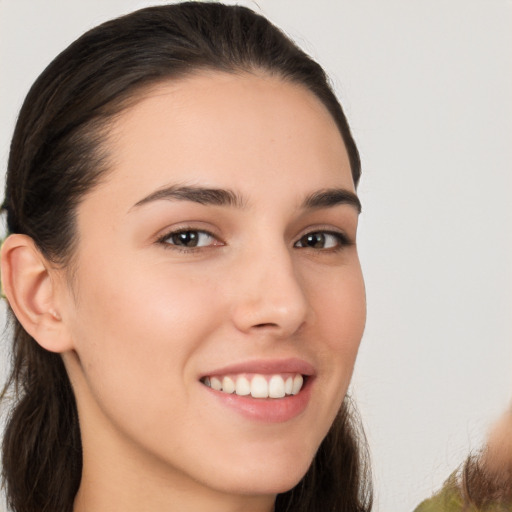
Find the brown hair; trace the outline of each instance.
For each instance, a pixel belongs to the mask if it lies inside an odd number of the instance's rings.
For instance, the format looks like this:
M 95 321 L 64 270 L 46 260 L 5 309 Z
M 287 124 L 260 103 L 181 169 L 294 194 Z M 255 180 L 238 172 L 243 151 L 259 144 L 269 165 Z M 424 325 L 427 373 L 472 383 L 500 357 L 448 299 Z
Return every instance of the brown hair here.
M 470 456 L 463 467 L 461 478 L 461 493 L 467 510 L 477 507 L 483 509 L 494 506 L 493 510 L 510 510 L 512 506 L 512 409 L 509 409 L 492 428 L 486 445 L 481 452 Z
M 507 468 L 503 468 L 503 471 L 499 472 L 490 471 L 483 459 L 481 455 L 473 455 L 468 458 L 463 467 L 460 487 L 466 510 L 471 510 L 476 507 L 483 510 L 487 507 L 497 507 L 501 505 L 509 511 L 512 504 L 512 464 Z
M 45 257 L 59 265 L 70 265 L 76 240 L 75 223 L 76 206 L 84 195 L 97 185 L 108 170 L 108 148 L 102 146 L 102 134 L 108 129 L 109 121 L 147 86 L 170 79 L 182 77 L 199 69 L 211 69 L 232 72 L 259 70 L 302 85 L 321 100 L 336 122 L 348 152 L 354 183 L 358 182 L 360 175 L 360 158 L 346 119 L 321 67 L 265 18 L 244 7 L 213 3 L 188 2 L 143 9 L 103 24 L 86 33 L 67 48 L 47 67 L 31 88 L 21 109 L 12 141 L 8 165 L 5 203 L 9 232 L 29 235 Z M 11 388 L 14 394 L 3 442 L 3 475 L 8 504 L 14 512 L 70 512 L 80 483 L 82 460 L 79 424 L 73 391 L 60 356 L 42 349 L 25 331 L 11 311 L 10 320 L 13 333 L 12 370 L 2 396 L 6 399 Z M 308 472 L 295 488 L 277 497 L 276 511 L 338 511 L 363 512 L 371 509 L 371 484 L 362 436 L 352 422 L 352 409 L 347 399 Z

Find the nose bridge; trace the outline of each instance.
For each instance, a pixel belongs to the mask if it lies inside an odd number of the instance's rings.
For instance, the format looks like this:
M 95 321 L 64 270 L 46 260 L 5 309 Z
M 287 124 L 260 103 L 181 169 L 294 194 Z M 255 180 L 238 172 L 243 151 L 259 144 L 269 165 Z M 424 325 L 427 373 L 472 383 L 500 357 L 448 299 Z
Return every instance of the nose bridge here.
M 233 284 L 239 289 L 235 295 L 237 299 L 233 309 L 233 319 L 237 327 L 243 331 L 267 329 L 281 336 L 291 335 L 304 323 L 308 309 L 308 303 L 305 289 L 295 264 L 292 251 L 282 241 L 269 248 L 270 243 L 260 245 L 258 249 L 252 251 L 242 270 L 237 276 L 237 282 Z

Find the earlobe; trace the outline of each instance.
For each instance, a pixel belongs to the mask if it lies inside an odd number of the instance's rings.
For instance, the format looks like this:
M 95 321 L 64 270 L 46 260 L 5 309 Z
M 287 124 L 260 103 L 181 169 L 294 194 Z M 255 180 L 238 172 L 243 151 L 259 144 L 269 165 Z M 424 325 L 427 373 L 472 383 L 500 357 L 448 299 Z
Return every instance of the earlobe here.
M 64 352 L 72 348 L 68 333 L 58 308 L 58 298 L 51 265 L 38 249 L 32 239 L 25 235 L 15 234 L 9 236 L 2 245 L 1 256 L 1 273 L 3 292 L 16 316 L 27 332 L 44 348 L 53 352 Z

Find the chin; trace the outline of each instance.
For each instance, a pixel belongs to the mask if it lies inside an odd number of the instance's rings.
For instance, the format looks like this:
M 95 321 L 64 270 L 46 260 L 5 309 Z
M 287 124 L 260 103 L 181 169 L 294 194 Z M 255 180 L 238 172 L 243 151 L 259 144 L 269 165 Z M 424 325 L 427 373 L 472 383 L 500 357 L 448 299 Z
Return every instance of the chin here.
M 272 475 L 249 475 L 245 478 L 238 477 L 230 484 L 225 481 L 219 484 L 214 484 L 212 486 L 225 493 L 243 495 L 250 495 L 255 496 L 260 495 L 275 495 L 287 492 L 297 485 L 308 470 L 309 466 L 304 468 L 304 472 L 293 472 L 293 474 L 285 474 L 275 475 L 271 471 Z
M 249 495 L 275 495 L 289 491 L 299 483 L 310 467 L 313 457 L 302 457 L 298 459 L 297 454 L 288 453 L 286 457 L 267 456 L 261 461 L 252 461 L 252 464 L 237 464 L 235 468 L 225 468 L 221 480 L 211 484 L 215 487 L 220 488 L 225 492 Z

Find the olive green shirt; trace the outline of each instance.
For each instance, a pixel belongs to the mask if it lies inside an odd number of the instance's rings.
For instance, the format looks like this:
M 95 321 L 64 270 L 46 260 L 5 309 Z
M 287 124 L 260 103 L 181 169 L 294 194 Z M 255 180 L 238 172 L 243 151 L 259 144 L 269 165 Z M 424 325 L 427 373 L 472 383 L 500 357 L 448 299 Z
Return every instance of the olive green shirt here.
M 471 505 L 464 507 L 463 499 L 458 489 L 455 472 L 445 483 L 441 491 L 431 498 L 424 501 L 416 508 L 414 512 L 512 512 L 512 503 L 507 505 L 503 504 L 488 505 L 483 508 L 477 508 Z

